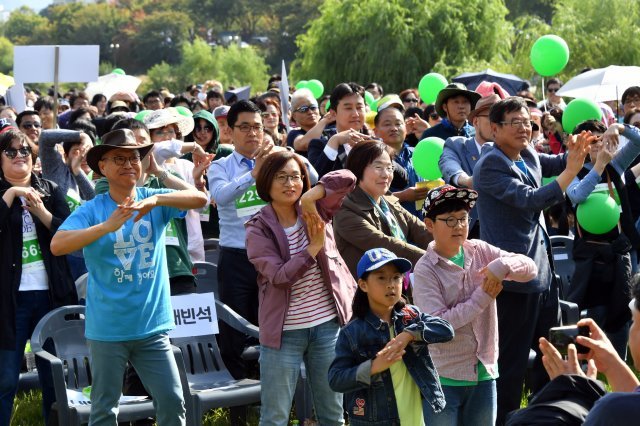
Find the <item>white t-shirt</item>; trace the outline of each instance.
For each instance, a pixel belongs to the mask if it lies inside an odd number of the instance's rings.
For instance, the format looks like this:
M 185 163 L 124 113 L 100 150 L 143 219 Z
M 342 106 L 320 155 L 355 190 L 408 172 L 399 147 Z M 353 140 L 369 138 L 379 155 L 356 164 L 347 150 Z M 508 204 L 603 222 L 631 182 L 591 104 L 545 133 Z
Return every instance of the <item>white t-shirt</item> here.
M 23 238 L 22 257 L 22 271 L 19 291 L 49 290 L 48 276 L 46 271 L 40 246 L 36 232 L 35 224 L 31 215 L 28 210 L 24 209 L 22 216 L 23 227 L 22 234 Z M 23 197 L 20 198 L 24 206 L 25 201 Z

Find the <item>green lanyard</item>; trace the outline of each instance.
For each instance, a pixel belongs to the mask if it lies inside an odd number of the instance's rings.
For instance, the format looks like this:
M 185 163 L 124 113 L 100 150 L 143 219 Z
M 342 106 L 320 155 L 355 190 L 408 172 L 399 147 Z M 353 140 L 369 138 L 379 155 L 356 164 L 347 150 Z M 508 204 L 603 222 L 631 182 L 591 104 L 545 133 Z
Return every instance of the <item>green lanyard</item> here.
M 383 197 L 380 198 L 380 202 L 379 204 L 374 201 L 373 198 L 366 194 L 381 217 L 385 222 L 389 228 L 391 232 L 393 237 L 401 240 L 406 242 L 406 238 L 395 217 L 390 210 L 388 205 L 386 201 Z

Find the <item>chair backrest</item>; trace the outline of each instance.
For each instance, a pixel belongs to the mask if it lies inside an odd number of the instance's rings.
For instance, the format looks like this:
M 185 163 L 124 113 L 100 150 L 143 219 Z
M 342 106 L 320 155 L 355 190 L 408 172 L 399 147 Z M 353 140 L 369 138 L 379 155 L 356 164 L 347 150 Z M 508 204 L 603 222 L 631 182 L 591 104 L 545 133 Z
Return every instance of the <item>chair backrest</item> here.
M 86 299 L 86 293 L 88 278 L 88 273 L 85 273 L 76 279 L 75 284 L 78 297 L 79 300 Z
M 43 317 L 37 325 L 31 338 L 32 351 L 41 350 L 48 339 L 52 340 L 55 350 L 55 355 L 64 363 L 67 387 L 77 389 L 91 385 L 91 376 L 89 362 L 90 358 L 85 336 L 85 306 L 65 306 L 54 310 Z
M 233 378 L 224 364 L 221 356 L 215 335 L 206 335 L 202 336 L 178 338 L 171 339 L 171 343 L 175 346 L 179 348 L 183 356 L 188 380 L 193 390 L 204 389 L 208 389 L 221 386 L 228 382 L 233 382 Z
M 575 269 L 575 263 L 573 259 L 573 238 L 565 236 L 552 236 L 550 239 L 553 257 L 555 272 L 560 277 L 562 289 L 562 295 L 565 297 L 568 292 Z
M 219 298 L 218 288 L 217 269 L 217 265 L 207 262 L 194 262 L 194 274 L 196 278 L 197 288 L 197 293 L 204 293 L 213 292 L 215 297 Z

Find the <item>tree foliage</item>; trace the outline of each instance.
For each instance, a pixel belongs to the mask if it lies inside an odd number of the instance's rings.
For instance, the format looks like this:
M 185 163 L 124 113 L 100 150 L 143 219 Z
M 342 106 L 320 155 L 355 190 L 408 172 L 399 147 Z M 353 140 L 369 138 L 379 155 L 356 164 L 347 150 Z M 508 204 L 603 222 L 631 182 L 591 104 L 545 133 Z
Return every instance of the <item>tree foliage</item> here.
M 364 83 L 378 81 L 390 90 L 397 91 L 407 87 L 416 86 L 421 76 L 434 69 L 450 75 L 466 69 L 477 62 L 485 63 L 507 53 L 509 48 L 510 28 L 505 19 L 507 11 L 501 0 L 453 0 L 425 2 L 414 0 L 364 0 L 357 2 L 345 0 L 327 0 L 321 8 L 321 16 L 313 22 L 307 33 L 299 37 L 299 58 L 294 67 L 295 77 L 299 79 L 318 78 L 330 87 L 342 81 L 352 80 Z
M 13 45 L 10 40 L 5 37 L 0 37 L 0 73 L 7 74 L 12 71 L 13 55 Z
M 254 92 L 263 90 L 268 78 L 267 69 L 264 59 L 256 50 L 251 47 L 242 48 L 236 45 L 232 45 L 228 47 L 211 47 L 204 40 L 197 39 L 192 43 L 184 43 L 181 52 L 182 61 L 174 66 L 164 62 L 153 66 L 148 73 L 148 81 L 142 89 L 144 91 L 153 88 L 166 87 L 174 91 L 181 91 L 189 84 L 195 82 L 203 82 L 207 80 L 214 79 L 221 81 L 225 87 L 230 85 L 237 86 L 251 85 Z

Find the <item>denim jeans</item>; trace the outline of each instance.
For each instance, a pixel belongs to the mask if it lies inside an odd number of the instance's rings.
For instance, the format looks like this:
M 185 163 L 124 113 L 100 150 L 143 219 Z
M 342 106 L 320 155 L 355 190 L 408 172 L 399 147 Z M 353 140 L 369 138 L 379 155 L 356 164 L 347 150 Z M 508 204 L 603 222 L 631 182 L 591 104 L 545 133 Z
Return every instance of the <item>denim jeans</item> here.
M 281 349 L 274 349 L 262 346 L 260 350 L 261 398 L 261 411 L 260 426 L 287 425 L 294 393 L 302 361 L 304 361 L 314 403 L 316 415 L 320 425 L 343 425 L 342 394 L 334 392 L 330 389 L 328 381 L 328 369 L 335 355 L 335 344 L 340 330 L 337 318 L 316 326 L 298 330 L 283 331 Z
M 423 404 L 423 411 L 425 419 L 425 423 L 430 426 L 455 426 L 459 425 L 488 426 L 494 426 L 497 415 L 497 401 L 496 384 L 495 380 L 479 381 L 476 386 L 443 386 L 446 402 L 446 406 L 442 412 L 435 414 L 428 404 Z
M 39 320 L 50 311 L 50 302 L 48 289 L 40 291 L 28 291 L 18 292 L 15 316 L 16 328 L 16 343 L 15 350 L 0 350 L 0 426 L 9 425 L 15 395 L 17 390 L 20 372 L 26 344 Z M 51 406 L 55 399 L 51 375 L 45 364 L 40 358 L 36 356 L 36 364 L 43 392 L 43 417 L 47 420 Z M 44 348 L 52 353 L 50 342 Z
M 127 361 L 131 362 L 152 397 L 158 425 L 185 425 L 185 407 L 179 375 L 167 334 L 161 333 L 144 339 L 116 342 L 87 340 L 91 357 L 92 382 L 91 397 L 92 404 L 89 425 L 102 425 L 115 426 L 118 410 L 118 401 L 122 391 L 123 377 Z

